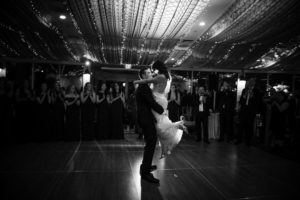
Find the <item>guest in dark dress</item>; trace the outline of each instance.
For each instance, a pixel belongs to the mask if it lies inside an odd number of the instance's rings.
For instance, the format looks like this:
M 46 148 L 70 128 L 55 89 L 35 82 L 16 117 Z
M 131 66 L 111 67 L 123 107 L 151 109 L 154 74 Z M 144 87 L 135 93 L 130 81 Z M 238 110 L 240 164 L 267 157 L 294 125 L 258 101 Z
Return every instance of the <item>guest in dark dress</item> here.
M 38 106 L 37 104 L 37 131 L 36 136 L 38 141 L 49 141 L 52 137 L 52 133 L 50 130 L 50 118 L 49 118 L 51 99 L 50 90 L 48 90 L 48 87 L 46 83 L 42 83 L 41 86 L 40 92 L 37 96 L 36 98 Z
M 101 87 L 97 94 L 97 128 L 96 139 L 99 140 L 104 139 L 108 139 L 109 137 L 109 96 L 108 96 L 106 83 L 102 83 L 101 86 Z
M 170 90 L 170 92 L 168 94 L 168 109 L 169 119 L 173 122 L 179 121 L 179 115 L 180 99 L 181 99 L 180 94 L 177 89 L 175 85 L 173 84 L 172 83 Z
M 0 137 L 1 137 L 3 142 L 6 143 L 11 143 L 15 141 L 15 139 L 13 133 L 14 113 L 14 99 L 13 82 L 10 81 L 6 82 L 6 81 L 2 79 L 2 81 L 0 78 L 0 121 L 1 133 Z
M 90 82 L 86 83 L 82 92 L 81 93 L 81 114 L 82 134 L 82 139 L 85 140 L 93 140 L 95 137 L 94 127 L 95 117 L 95 111 L 96 95 L 92 88 L 92 86 Z
M 114 83 L 113 86 L 112 91 L 110 115 L 111 137 L 113 139 L 124 139 L 123 119 L 124 106 L 125 102 L 125 97 L 124 93 L 120 90 L 120 87 L 118 83 Z
M 65 97 L 65 93 L 62 89 L 59 82 L 58 81 L 55 85 L 54 89 L 51 96 L 52 100 L 51 100 L 53 107 L 52 106 L 53 110 L 53 132 L 54 140 L 62 140 L 63 134 L 64 119 L 65 111 L 65 107 L 64 103 Z
M 8 92 L 6 88 L 6 81 L 5 83 L 4 79 L 0 79 L 0 122 L 1 132 L 0 137 L 2 142 L 5 142 L 9 141 L 10 135 L 11 135 L 9 123 L 11 120 L 8 119 L 12 119 L 12 104 L 11 104 L 8 96 Z
M 127 109 L 129 124 L 128 122 L 131 134 L 132 133 L 139 134 L 138 132 L 137 119 L 137 115 L 136 98 L 135 91 L 133 91 L 129 96 L 127 102 Z
M 79 108 L 80 104 L 80 96 L 77 94 L 76 89 L 74 85 L 72 85 L 67 89 L 67 93 L 65 97 L 65 103 L 66 109 L 65 122 L 64 137 L 63 137 L 65 141 L 76 141 L 80 140 L 80 112 Z
M 29 82 L 28 80 L 25 80 L 22 86 L 17 89 L 15 94 L 16 110 L 16 123 L 17 121 L 16 130 L 16 136 L 18 141 L 20 142 L 24 142 L 32 140 L 34 136 L 33 132 L 34 130 L 33 126 L 34 122 L 34 92 L 30 89 Z
M 192 92 L 192 88 L 189 88 L 186 93 L 184 97 L 182 97 L 181 105 L 182 107 L 183 115 L 185 116 L 188 121 L 192 121 L 193 119 L 192 120 L 193 114 L 192 115 L 193 101 L 193 97 L 194 99 Z

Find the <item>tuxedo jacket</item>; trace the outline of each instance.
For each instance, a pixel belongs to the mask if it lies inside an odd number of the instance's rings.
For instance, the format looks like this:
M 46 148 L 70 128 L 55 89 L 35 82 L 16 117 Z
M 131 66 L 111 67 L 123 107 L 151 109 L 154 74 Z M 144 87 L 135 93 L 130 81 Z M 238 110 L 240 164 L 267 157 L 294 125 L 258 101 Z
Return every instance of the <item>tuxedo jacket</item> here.
M 164 111 L 163 107 L 158 104 L 155 100 L 153 96 L 152 91 L 149 86 L 148 84 L 139 84 L 139 85 L 136 91 L 137 114 L 137 118 L 138 122 L 141 127 L 146 126 L 153 125 L 156 121 L 154 116 L 152 112 L 152 109 L 157 112 L 157 113 L 162 114 Z
M 208 95 L 204 95 L 205 97 L 205 102 L 203 104 L 203 114 L 207 115 L 208 116 L 210 114 L 209 109 L 212 109 L 212 103 L 211 99 Z M 199 94 L 197 94 L 195 100 L 195 111 L 196 115 L 200 113 L 199 108 L 200 102 L 199 98 L 200 98 Z
M 223 92 L 219 92 L 218 97 L 218 103 L 217 110 L 221 113 L 230 112 L 228 113 L 233 113 L 235 111 L 236 101 L 236 95 L 231 91 L 221 91 Z
M 240 106 L 240 114 L 246 114 L 246 115 L 250 114 L 251 116 L 261 112 L 261 107 L 262 97 L 258 89 L 254 88 L 252 91 L 247 104 L 247 95 L 248 91 L 247 89 L 243 89 L 239 102 Z

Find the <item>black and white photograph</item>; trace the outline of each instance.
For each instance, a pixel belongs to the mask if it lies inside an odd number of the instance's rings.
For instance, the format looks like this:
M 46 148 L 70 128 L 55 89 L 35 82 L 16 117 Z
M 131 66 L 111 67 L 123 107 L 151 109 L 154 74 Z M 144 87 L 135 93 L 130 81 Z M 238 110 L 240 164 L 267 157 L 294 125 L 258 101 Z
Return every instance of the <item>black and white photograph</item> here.
M 9 0 L 0 3 L 0 182 L 0 200 L 26 199 L 37 200 L 227 200 L 283 200 L 300 198 L 300 0 Z

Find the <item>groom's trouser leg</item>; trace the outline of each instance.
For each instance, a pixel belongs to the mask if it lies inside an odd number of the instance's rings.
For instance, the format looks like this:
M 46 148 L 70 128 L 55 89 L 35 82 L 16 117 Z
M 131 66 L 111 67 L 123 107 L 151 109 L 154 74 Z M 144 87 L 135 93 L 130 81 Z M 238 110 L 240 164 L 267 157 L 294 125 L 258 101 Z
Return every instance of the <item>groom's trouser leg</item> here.
M 144 139 L 146 144 L 144 148 L 144 152 L 143 159 L 140 171 L 141 175 L 148 174 L 150 173 L 150 169 L 152 164 L 152 161 L 155 149 L 157 139 L 156 130 L 154 125 L 152 125 L 148 126 L 142 127 L 142 130 L 144 135 Z
M 196 121 L 195 119 L 196 123 L 196 127 L 197 139 L 200 140 L 202 139 L 202 127 L 201 123 L 202 125 L 202 120 L 200 115 L 199 112 L 196 116 Z
M 203 116 L 203 122 L 202 120 L 203 124 L 203 133 L 204 141 L 208 141 L 208 116 Z

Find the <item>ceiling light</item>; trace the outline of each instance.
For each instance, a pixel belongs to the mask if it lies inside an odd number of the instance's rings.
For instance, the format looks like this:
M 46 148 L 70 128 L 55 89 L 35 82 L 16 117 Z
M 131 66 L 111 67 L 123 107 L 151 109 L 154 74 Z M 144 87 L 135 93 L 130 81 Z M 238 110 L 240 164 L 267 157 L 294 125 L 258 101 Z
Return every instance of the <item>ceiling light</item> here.
M 88 60 L 86 61 L 85 62 L 85 66 L 90 66 L 91 62 Z
M 172 58 L 171 58 L 172 61 L 176 59 Z
M 198 24 L 201 26 L 205 26 L 206 25 L 205 22 L 202 21 Z
M 59 18 L 63 20 L 67 19 L 66 18 L 66 16 L 64 15 L 60 15 Z

